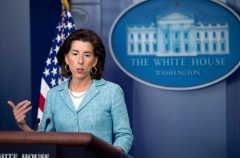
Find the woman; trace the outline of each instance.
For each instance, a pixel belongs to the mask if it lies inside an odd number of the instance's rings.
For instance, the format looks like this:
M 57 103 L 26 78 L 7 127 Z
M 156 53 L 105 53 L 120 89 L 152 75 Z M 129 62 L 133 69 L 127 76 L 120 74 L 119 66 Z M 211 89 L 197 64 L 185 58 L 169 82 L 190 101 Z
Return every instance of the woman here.
M 48 126 L 46 131 L 69 132 L 89 132 L 111 144 L 117 148 L 126 152 L 127 153 L 130 149 L 132 144 L 133 138 L 132 132 L 130 128 L 128 115 L 125 103 L 122 89 L 118 85 L 104 80 L 103 75 L 105 60 L 105 48 L 99 36 L 91 30 L 84 29 L 80 29 L 69 35 L 60 48 L 57 55 L 57 59 L 60 66 L 62 76 L 70 76 L 67 81 L 53 88 L 48 92 L 44 108 L 44 114 L 38 131 L 43 131 L 47 119 L 50 118 L 51 122 Z M 9 105 L 13 108 L 15 119 L 20 128 L 24 131 L 32 131 L 32 129 L 24 122 L 25 114 L 31 109 L 29 101 L 23 101 L 16 106 L 9 100 Z M 112 131 L 115 137 L 115 140 L 112 144 Z

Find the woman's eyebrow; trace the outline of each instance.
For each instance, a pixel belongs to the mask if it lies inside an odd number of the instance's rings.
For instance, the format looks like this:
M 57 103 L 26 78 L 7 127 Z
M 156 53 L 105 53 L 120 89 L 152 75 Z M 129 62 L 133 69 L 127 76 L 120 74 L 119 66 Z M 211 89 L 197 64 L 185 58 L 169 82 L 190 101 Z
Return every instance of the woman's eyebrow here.
M 80 52 L 77 50 L 72 50 L 72 51 L 76 52 Z

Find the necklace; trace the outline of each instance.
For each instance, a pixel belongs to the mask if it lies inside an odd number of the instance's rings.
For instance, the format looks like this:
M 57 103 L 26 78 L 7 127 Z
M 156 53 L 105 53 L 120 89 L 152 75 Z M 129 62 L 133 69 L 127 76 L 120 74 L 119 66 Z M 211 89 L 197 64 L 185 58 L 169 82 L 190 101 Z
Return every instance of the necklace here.
M 84 96 L 87 92 L 87 91 L 80 95 L 81 96 L 75 96 L 72 92 L 70 88 L 70 93 L 72 97 L 76 98 L 80 98 Z
M 75 96 L 71 90 L 71 86 L 69 81 L 69 90 L 72 97 L 76 98 L 80 98 L 84 96 L 87 92 L 88 90 L 84 92 L 84 93 L 79 96 Z

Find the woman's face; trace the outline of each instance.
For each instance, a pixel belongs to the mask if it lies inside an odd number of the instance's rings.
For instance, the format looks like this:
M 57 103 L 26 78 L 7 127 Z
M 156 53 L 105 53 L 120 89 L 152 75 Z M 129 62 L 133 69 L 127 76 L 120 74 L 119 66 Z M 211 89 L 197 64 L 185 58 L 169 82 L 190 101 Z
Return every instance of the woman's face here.
M 71 47 L 68 53 L 68 54 L 65 55 L 65 61 L 69 66 L 70 69 L 72 73 L 72 78 L 75 79 L 83 80 L 86 79 L 91 79 L 90 72 L 92 68 L 96 66 L 98 59 L 98 58 L 94 56 L 93 47 L 93 45 L 89 42 L 84 42 L 76 40 L 72 42 Z

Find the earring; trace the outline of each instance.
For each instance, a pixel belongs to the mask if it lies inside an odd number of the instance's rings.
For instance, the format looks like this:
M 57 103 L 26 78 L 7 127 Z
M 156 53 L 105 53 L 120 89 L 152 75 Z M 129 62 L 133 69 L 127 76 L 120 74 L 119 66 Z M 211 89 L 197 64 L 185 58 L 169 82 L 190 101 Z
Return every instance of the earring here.
M 70 72 L 70 67 L 68 70 L 67 67 L 68 65 L 66 63 L 65 68 L 65 70 L 68 72 Z
M 97 72 L 97 68 L 95 67 L 92 68 L 94 69 L 91 69 L 91 74 L 95 75 Z M 92 70 L 95 69 L 94 72 Z

